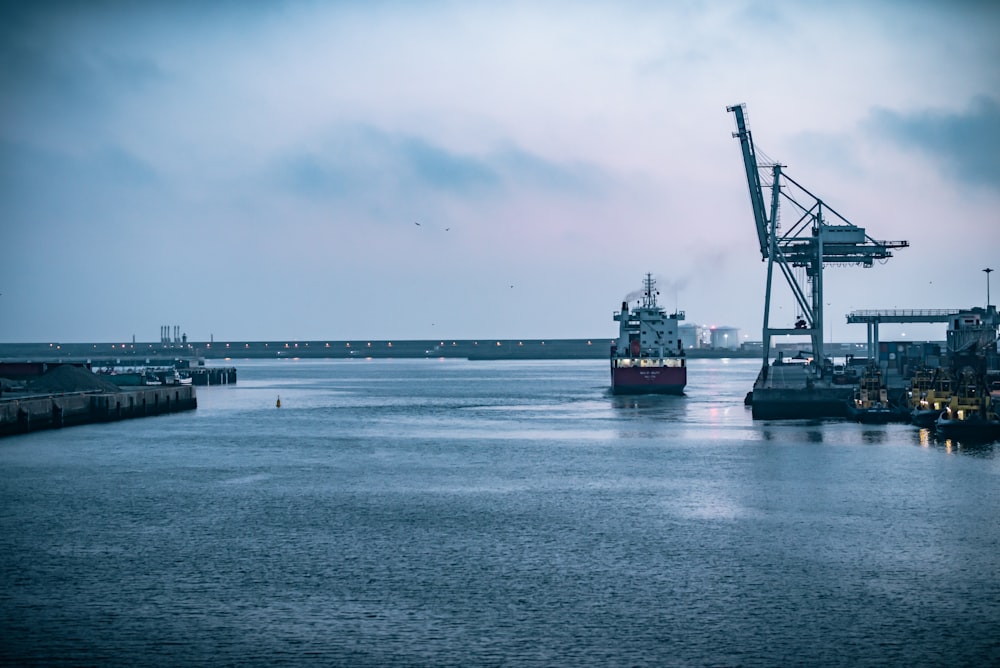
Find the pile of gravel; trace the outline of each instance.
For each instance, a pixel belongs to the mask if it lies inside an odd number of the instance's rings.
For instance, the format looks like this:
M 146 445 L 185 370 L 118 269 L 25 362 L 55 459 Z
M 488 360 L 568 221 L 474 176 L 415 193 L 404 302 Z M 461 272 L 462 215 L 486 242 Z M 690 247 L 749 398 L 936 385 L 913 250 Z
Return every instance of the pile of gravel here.
M 55 393 L 99 391 L 104 392 L 120 392 L 119 387 L 83 367 L 66 364 L 58 366 L 39 377 L 31 380 L 27 383 L 28 391 L 34 393 Z

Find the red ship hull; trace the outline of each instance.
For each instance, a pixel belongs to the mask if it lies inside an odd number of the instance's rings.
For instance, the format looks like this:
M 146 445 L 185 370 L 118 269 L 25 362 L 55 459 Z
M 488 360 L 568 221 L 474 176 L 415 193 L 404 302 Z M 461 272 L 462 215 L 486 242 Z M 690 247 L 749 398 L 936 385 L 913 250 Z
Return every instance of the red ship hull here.
M 611 367 L 612 390 L 613 394 L 671 394 L 678 395 L 683 394 L 687 379 L 687 366 L 675 367 L 660 366 L 652 367 Z

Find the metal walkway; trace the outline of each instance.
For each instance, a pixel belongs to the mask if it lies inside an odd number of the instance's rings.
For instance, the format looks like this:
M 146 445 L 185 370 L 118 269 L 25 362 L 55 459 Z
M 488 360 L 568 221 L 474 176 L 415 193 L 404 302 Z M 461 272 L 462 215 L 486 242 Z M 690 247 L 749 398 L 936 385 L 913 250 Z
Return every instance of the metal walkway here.
M 878 342 L 878 328 L 880 323 L 945 323 L 963 311 L 957 309 L 903 309 L 863 310 L 853 311 L 847 315 L 847 324 L 854 324 L 863 323 L 867 325 L 867 342 L 869 353 L 873 358 L 877 356 Z

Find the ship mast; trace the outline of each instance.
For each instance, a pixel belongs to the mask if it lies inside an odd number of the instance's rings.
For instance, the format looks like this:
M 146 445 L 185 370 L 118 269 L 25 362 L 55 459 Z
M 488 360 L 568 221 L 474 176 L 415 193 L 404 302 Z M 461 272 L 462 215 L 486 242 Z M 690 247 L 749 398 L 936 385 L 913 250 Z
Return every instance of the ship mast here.
M 644 289 L 643 308 L 656 309 L 657 305 L 655 285 L 655 279 L 653 278 L 651 273 L 647 273 L 644 282 Z

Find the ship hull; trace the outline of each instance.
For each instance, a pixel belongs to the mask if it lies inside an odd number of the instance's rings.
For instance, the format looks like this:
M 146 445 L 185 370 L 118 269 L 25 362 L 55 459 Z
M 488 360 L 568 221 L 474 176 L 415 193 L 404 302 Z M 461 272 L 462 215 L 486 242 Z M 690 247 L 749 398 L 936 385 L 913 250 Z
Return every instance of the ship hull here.
M 654 367 L 613 367 L 611 371 L 612 387 L 612 394 L 666 394 L 679 395 L 683 394 L 687 379 L 687 367 L 676 367 L 656 366 Z
M 961 420 L 940 418 L 936 421 L 936 429 L 938 436 L 944 438 L 982 442 L 989 442 L 1000 438 L 1000 419 L 985 419 L 974 417 Z

